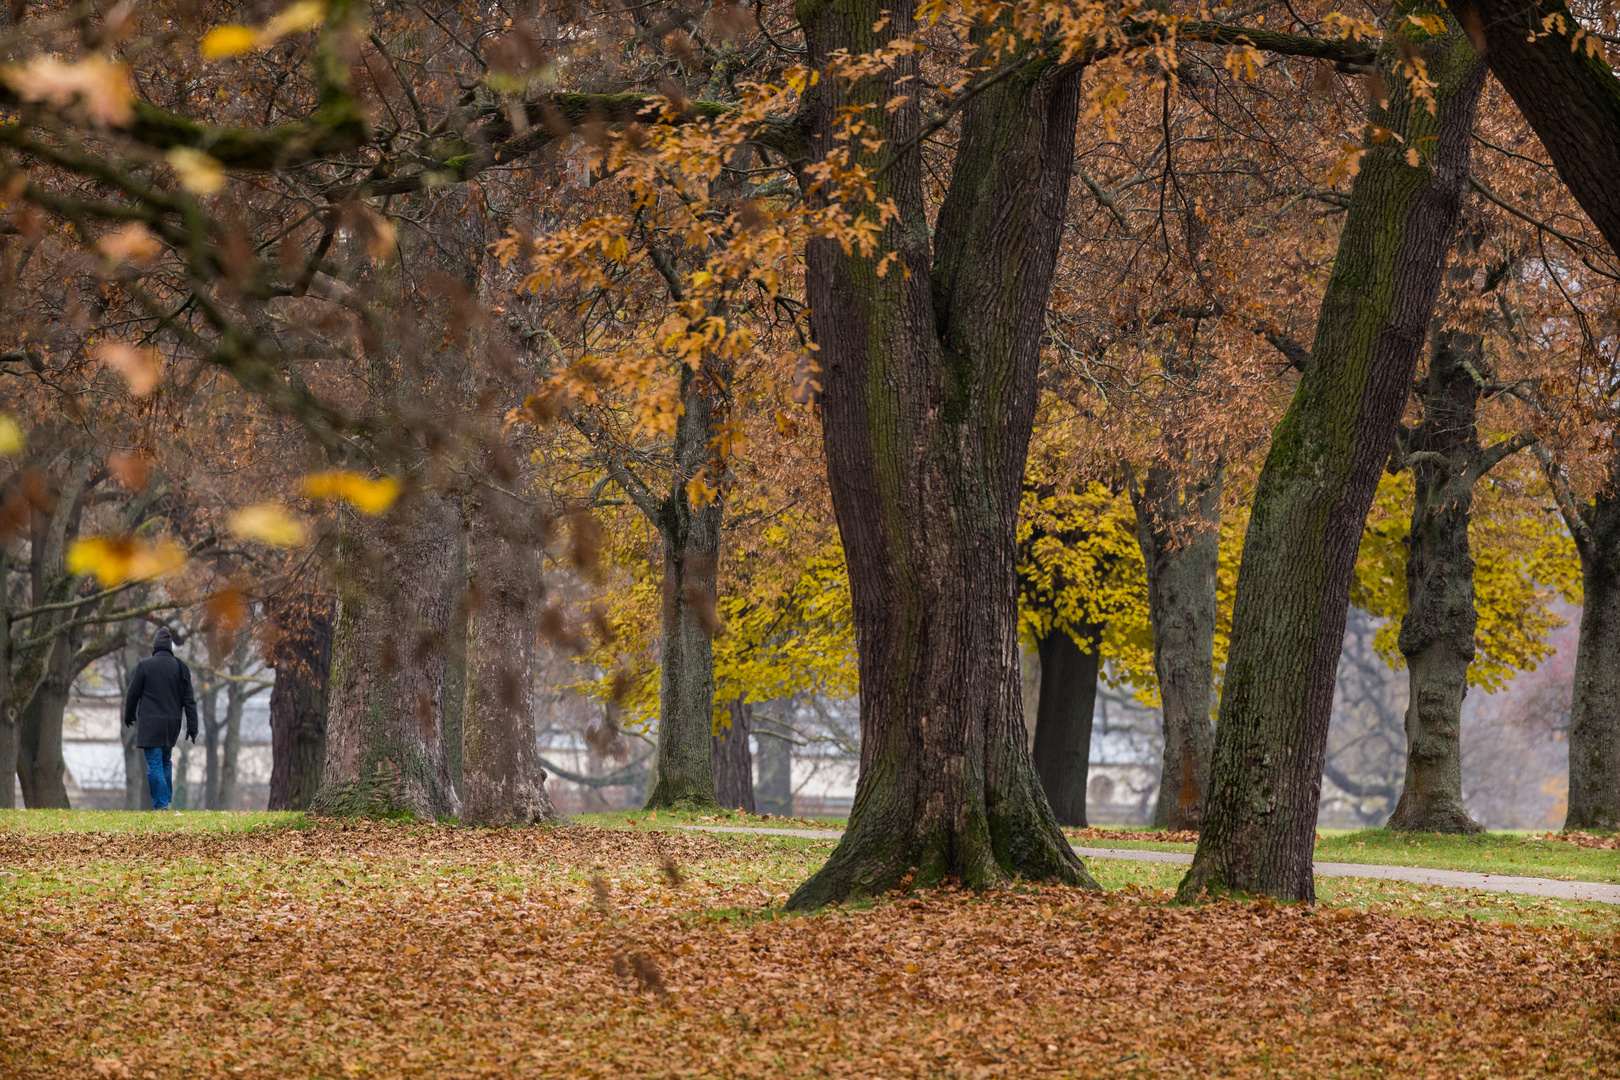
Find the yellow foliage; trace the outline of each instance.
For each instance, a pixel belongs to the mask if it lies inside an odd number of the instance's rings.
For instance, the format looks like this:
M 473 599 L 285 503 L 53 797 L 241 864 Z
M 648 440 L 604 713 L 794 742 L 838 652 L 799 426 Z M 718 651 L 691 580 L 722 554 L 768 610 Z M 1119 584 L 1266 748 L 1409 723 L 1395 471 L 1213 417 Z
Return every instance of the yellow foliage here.
M 197 194 L 212 194 L 220 190 L 226 181 L 223 165 L 209 154 L 191 147 L 176 147 L 168 151 L 166 157 L 181 183 L 188 190 Z
M 307 543 L 308 531 L 306 524 L 278 503 L 268 502 L 244 508 L 232 516 L 229 523 L 229 531 L 235 538 L 256 540 L 275 547 L 296 547 Z
M 26 438 L 23 430 L 14 415 L 7 413 L 0 413 L 0 456 L 13 456 L 22 452 L 26 444 Z
M 1565 622 L 1550 609 L 1555 597 L 1579 604 L 1581 595 L 1579 561 L 1566 528 L 1553 510 L 1541 507 L 1526 513 L 1521 503 L 1507 499 L 1504 486 L 1478 484 L 1468 538 L 1475 563 L 1476 657 L 1468 672 L 1469 683 L 1494 693 L 1521 671 L 1531 671 L 1552 652 L 1546 636 Z M 1362 538 L 1350 602 L 1385 621 L 1374 638 L 1375 649 L 1394 668 L 1405 666 L 1397 645 L 1400 623 L 1407 610 L 1405 569 L 1414 491 L 1411 472 L 1383 476 Z
M 228 24 L 215 27 L 206 33 L 199 44 L 199 52 L 205 59 L 223 59 L 252 51 L 257 47 L 258 35 L 252 28 L 235 24 Z
M 103 587 L 109 588 L 126 582 L 143 581 L 174 573 L 184 568 L 187 562 L 186 552 L 171 539 L 148 542 L 127 538 L 93 536 L 76 540 L 70 547 L 66 557 L 67 570 L 75 574 L 93 574 Z
M 400 480 L 387 476 L 371 479 L 348 470 L 330 470 L 307 475 L 302 483 L 304 494 L 313 499 L 338 499 L 347 502 L 368 515 L 379 515 L 388 509 L 397 498 L 401 490 Z

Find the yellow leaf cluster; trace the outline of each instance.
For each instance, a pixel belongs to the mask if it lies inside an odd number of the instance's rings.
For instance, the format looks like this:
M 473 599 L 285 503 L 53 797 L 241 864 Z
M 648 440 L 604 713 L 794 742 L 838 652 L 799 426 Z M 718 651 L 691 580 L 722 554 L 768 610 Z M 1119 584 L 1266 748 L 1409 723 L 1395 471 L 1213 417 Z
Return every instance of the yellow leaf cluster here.
M 175 573 L 184 568 L 188 560 L 185 550 L 169 538 L 148 542 L 126 537 L 93 536 L 76 540 L 70 547 L 66 557 L 66 566 L 71 573 L 94 575 L 103 587 L 108 588 L 129 582 L 144 581 Z
M 229 532 L 238 539 L 255 540 L 271 546 L 286 548 L 302 546 L 308 539 L 308 526 L 279 503 L 268 502 L 247 507 L 235 513 L 229 521 Z
M 327 14 L 327 4 L 322 0 L 297 0 L 258 29 L 238 24 L 228 24 L 215 27 L 206 33 L 199 44 L 199 53 L 206 59 L 222 59 L 266 49 L 285 36 L 315 28 L 325 21 Z
M 398 479 L 388 476 L 371 479 L 348 470 L 329 470 L 311 474 L 305 477 L 302 485 L 303 493 L 311 499 L 344 501 L 366 514 L 375 516 L 385 512 L 399 496 L 402 486 Z

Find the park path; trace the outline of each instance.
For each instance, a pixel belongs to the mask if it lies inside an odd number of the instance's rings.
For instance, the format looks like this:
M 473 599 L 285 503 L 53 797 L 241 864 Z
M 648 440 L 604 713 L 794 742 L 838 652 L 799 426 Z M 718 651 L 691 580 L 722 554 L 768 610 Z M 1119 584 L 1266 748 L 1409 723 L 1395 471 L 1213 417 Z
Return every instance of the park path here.
M 1356 863 L 1316 862 L 1313 869 L 1318 876 L 1395 880 L 1454 888 L 1499 892 L 1620 905 L 1620 885 L 1425 868 Z M 1119 849 L 1074 845 L 1082 857 L 1181 864 L 1191 864 L 1192 853 L 1144 849 Z M 720 833 L 795 836 L 804 838 L 837 839 L 843 835 L 841 830 L 679 825 L 675 828 Z

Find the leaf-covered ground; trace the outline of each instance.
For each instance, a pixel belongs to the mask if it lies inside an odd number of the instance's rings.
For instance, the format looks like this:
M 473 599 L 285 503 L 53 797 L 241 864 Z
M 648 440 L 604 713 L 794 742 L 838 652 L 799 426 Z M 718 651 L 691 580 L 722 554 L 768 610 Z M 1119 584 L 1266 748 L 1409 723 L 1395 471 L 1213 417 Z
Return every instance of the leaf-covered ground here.
M 499 832 L 371 823 L 288 829 L 262 823 L 246 831 L 0 832 L 0 1075 L 24 1077 L 585 1077 L 1378 1076 L 1620 1076 L 1620 936 L 1593 916 L 1582 929 L 1393 914 L 1415 908 L 1373 899 L 1358 907 L 1167 906 L 1167 890 L 1128 885 L 1101 895 L 1050 887 L 977 895 L 942 890 L 801 918 L 770 910 L 831 850 L 832 841 L 583 828 Z

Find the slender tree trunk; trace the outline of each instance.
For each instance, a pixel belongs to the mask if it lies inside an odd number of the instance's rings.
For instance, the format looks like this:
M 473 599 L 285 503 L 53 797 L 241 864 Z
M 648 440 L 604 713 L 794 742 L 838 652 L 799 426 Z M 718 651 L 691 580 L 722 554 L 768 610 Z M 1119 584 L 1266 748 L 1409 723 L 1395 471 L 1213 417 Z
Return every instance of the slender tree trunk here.
M 751 814 L 756 812 L 752 755 L 749 740 L 752 729 L 753 705 L 738 699 L 729 704 L 730 727 L 715 731 L 712 748 L 718 804 L 725 809 L 741 809 Z
M 1160 689 L 1164 746 L 1153 824 L 1157 829 L 1197 830 L 1202 820 L 1215 737 L 1212 713 L 1220 512 L 1224 467 L 1218 463 L 1201 478 L 1186 480 L 1170 467 L 1155 464 L 1147 470 L 1140 487 L 1132 485 L 1139 541 L 1145 564 L 1156 673 Z
M 1374 145 L 1362 158 L 1332 275 L 1326 288 L 1310 360 L 1288 412 L 1277 429 L 1258 484 L 1243 554 L 1207 804 L 1194 863 L 1179 889 L 1185 900 L 1206 890 L 1263 893 L 1289 900 L 1314 900 L 1312 855 L 1332 697 L 1358 544 L 1426 336 L 1468 177 L 1470 139 L 1485 70 L 1453 21 L 1447 34 L 1430 35 L 1405 20 L 1407 13 L 1444 14 L 1444 8 L 1398 5 L 1390 15 L 1391 37 L 1379 57 L 1389 107 L 1372 111 L 1372 123 L 1402 135 Z M 1413 98 L 1400 66 L 1402 49 L 1417 49 L 1434 81 L 1435 112 Z M 1406 163 L 1406 147 L 1420 155 L 1417 166 Z
M 1094 885 L 1053 817 L 1032 764 L 1022 713 L 1016 621 L 1016 524 L 1035 403 L 1039 346 L 1066 206 L 1080 94 L 1080 65 L 1034 64 L 977 95 L 964 109 L 950 185 L 931 231 L 923 195 L 915 58 L 908 54 L 854 88 L 823 78 L 806 104 L 814 158 L 833 148 L 839 109 L 865 103 L 893 162 L 879 179 L 876 197 L 892 201 L 897 217 L 881 227 L 875 253 L 846 252 L 835 240 L 816 239 L 807 246 L 807 285 L 824 391 L 821 402 L 830 487 L 850 574 L 861 683 L 861 768 L 848 829 L 829 860 L 788 902 L 801 910 L 911 884 L 926 886 L 952 879 L 980 889 L 1014 877 Z M 863 54 L 916 30 L 915 8 L 879 0 L 806 4 L 798 9 L 815 67 L 840 48 Z
M 182 739 L 177 749 L 173 764 L 173 786 L 171 808 L 178 811 L 191 809 L 189 805 L 189 765 L 195 745 Z M 143 756 L 139 760 L 138 774 L 143 787 L 146 792 L 145 798 L 150 804 L 150 794 L 145 782 L 145 761 Z
M 216 800 L 218 810 L 235 810 L 237 773 L 240 753 L 240 731 L 242 715 L 248 693 L 244 684 L 233 681 L 226 685 L 226 714 L 223 726 L 219 762 L 219 776 Z
M 1057 822 L 1063 826 L 1085 827 L 1091 739 L 1099 670 L 1101 625 L 1081 628 L 1088 641 L 1083 647 L 1065 630 L 1055 630 L 1039 642 L 1041 673 L 1036 725 L 1033 743 L 1033 762 L 1043 790 Z
M 525 825 L 563 820 L 546 791 L 534 722 L 533 670 L 540 599 L 538 557 L 520 538 L 522 516 L 516 504 L 497 495 L 475 518 L 468 538 L 469 596 L 476 596 L 477 604 L 469 604 L 465 659 L 463 818 L 470 825 L 490 826 Z
M 455 600 L 454 568 L 460 515 L 439 496 L 423 492 L 379 520 L 350 517 L 339 545 L 339 609 L 334 632 L 331 697 L 322 785 L 310 806 L 316 813 L 378 816 L 401 814 L 429 820 L 461 812 L 451 779 L 444 741 L 443 716 L 446 669 L 445 643 Z
M 280 634 L 274 649 L 275 682 L 271 692 L 272 771 L 268 806 L 272 810 L 307 810 L 320 785 L 324 761 L 333 634 L 331 606 L 325 598 L 311 595 L 303 598 L 280 615 Z
M 751 717 L 750 723 L 758 742 L 759 780 L 754 790 L 756 813 L 789 816 L 793 814 L 792 756 L 791 731 L 768 717 L 756 715 Z
M 196 679 L 195 689 L 200 715 L 204 752 L 203 809 L 213 811 L 221 809 L 219 802 L 219 749 L 221 729 L 218 714 L 218 683 L 207 675 Z
M 1467 691 L 1467 670 L 1475 655 L 1474 565 L 1468 539 L 1473 484 L 1482 471 L 1476 420 L 1480 372 L 1485 371 L 1482 336 L 1436 327 L 1422 420 L 1411 439 L 1415 491 L 1406 574 L 1408 606 L 1397 641 L 1409 668 L 1409 703 L 1405 721 L 1408 751 L 1405 784 L 1387 827 L 1403 831 L 1475 833 L 1484 829 L 1471 819 L 1463 803 L 1460 738 L 1462 705 Z
M 1577 652 L 1569 738 L 1569 795 L 1565 830 L 1620 830 L 1620 483 L 1620 467 L 1611 464 L 1607 484 L 1579 516 L 1564 510 L 1581 557 L 1584 597 Z M 1569 507 L 1567 497 L 1560 500 L 1561 507 Z
M 61 636 L 52 646 L 44 676 L 20 714 L 18 772 L 25 804 L 29 808 L 71 809 L 65 785 L 65 766 L 62 753 L 63 718 L 73 679 L 79 673 L 71 667 L 76 643 L 68 636 Z

